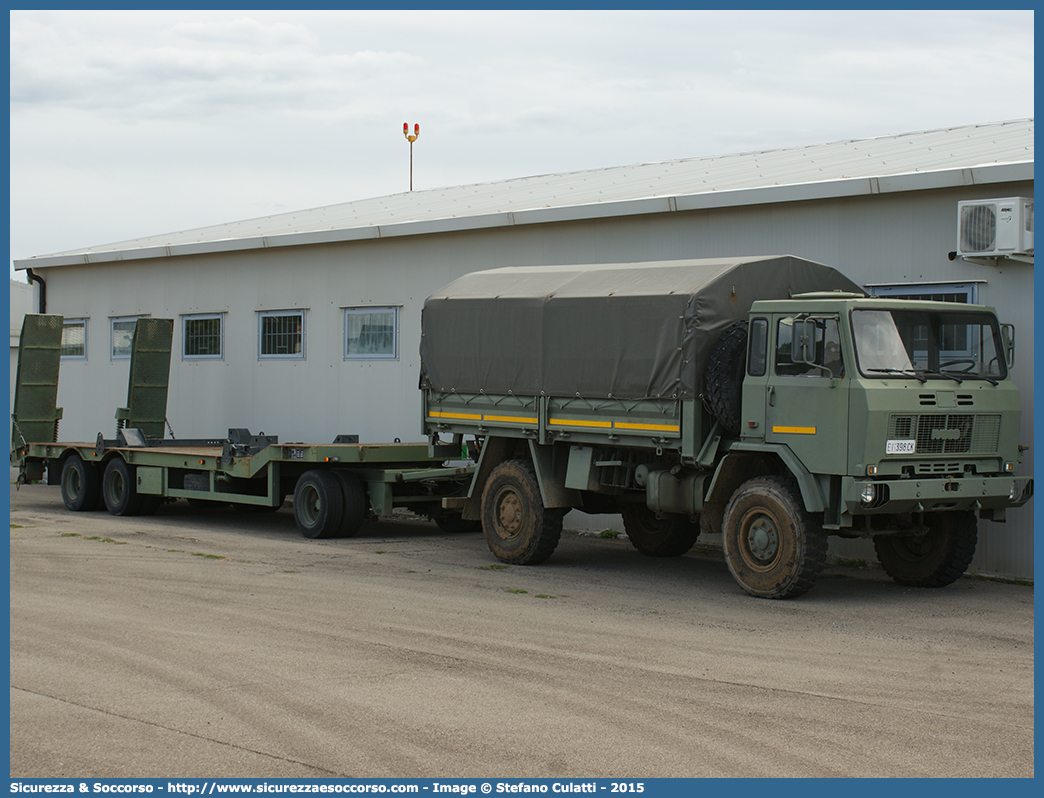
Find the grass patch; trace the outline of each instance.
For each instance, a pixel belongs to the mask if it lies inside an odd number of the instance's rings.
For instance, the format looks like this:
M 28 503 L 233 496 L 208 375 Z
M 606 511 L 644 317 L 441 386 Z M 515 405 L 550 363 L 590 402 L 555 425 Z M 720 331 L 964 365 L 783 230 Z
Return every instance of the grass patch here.
M 221 555 L 203 553 L 201 552 L 195 552 L 192 556 L 202 557 L 208 559 L 218 560 L 222 560 L 227 559 Z
M 598 534 L 598 537 L 602 539 L 617 539 L 622 533 L 618 531 L 614 530 L 604 530 Z
M 295 574 L 300 572 L 296 570 L 295 570 L 283 570 L 282 573 L 291 574 Z
M 64 533 L 60 533 L 60 537 L 78 537 L 82 536 L 78 533 L 66 532 Z
M 536 598 L 547 599 L 552 599 L 556 597 L 551 595 L 545 594 L 536 594 L 535 596 Z
M 167 550 L 168 553 L 184 553 L 184 550 L 170 549 Z
M 528 594 L 528 591 L 523 589 L 505 589 L 505 592 L 515 594 Z
M 387 553 L 386 550 L 376 550 L 375 553 L 378 554 L 382 554 Z
M 24 526 L 19 524 L 11 523 L 9 528 L 15 529 L 24 528 Z

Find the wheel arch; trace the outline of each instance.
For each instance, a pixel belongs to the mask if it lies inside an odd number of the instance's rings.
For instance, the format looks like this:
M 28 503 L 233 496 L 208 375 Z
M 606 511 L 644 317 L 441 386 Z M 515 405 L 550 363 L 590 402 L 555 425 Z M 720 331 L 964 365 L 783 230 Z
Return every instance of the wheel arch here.
M 48 485 L 60 485 L 62 472 L 67 461 L 73 456 L 78 456 L 85 465 L 96 468 L 101 475 L 107 463 L 107 459 L 96 460 L 85 456 L 81 451 L 74 446 L 67 446 L 55 457 L 48 457 L 43 461 L 47 469 L 47 475 Z
M 719 464 L 712 479 L 704 505 L 721 505 L 723 509 L 737 488 L 752 477 L 790 474 L 796 482 L 806 510 L 811 513 L 822 513 L 828 508 L 828 502 L 816 477 L 809 472 L 789 448 L 767 444 L 742 445 L 734 446 Z
M 568 462 L 568 451 L 554 445 L 541 445 L 534 441 L 500 436 L 489 436 L 484 441 L 462 514 L 464 520 L 477 520 L 481 518 L 481 498 L 492 471 L 503 462 L 518 459 L 527 460 L 533 465 L 540 491 L 541 498 L 546 508 L 571 508 L 581 505 L 580 491 L 564 488 L 565 473 Z

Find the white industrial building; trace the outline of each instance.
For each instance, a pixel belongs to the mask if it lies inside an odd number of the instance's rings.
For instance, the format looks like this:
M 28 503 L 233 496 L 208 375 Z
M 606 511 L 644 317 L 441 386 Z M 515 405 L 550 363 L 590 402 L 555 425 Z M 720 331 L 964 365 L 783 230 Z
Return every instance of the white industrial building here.
M 1023 395 L 1022 442 L 1033 440 L 1033 258 L 1015 249 L 998 258 L 950 259 L 957 246 L 959 201 L 1033 196 L 1033 120 L 1028 119 L 778 150 L 679 160 L 404 193 L 15 261 L 44 289 L 47 312 L 66 316 L 67 344 L 60 375 L 61 439 L 93 441 L 99 431 L 113 435 L 115 409 L 126 404 L 127 330 L 143 315 L 176 319 L 167 416 L 177 437 L 223 436 L 230 426 L 279 435 L 281 441 L 330 441 L 339 433 L 358 433 L 363 442 L 421 438 L 418 350 L 422 301 L 432 292 L 468 271 L 504 266 L 641 261 L 715 256 L 791 254 L 832 265 L 872 292 L 939 296 L 991 305 L 1018 330 L 1014 378 Z M 1010 513 L 1006 526 L 983 522 L 973 572 L 1032 579 L 1032 504 Z M 872 545 L 832 542 L 833 551 L 873 559 Z M 1019 473 L 1033 473 L 1033 450 L 1029 450 Z

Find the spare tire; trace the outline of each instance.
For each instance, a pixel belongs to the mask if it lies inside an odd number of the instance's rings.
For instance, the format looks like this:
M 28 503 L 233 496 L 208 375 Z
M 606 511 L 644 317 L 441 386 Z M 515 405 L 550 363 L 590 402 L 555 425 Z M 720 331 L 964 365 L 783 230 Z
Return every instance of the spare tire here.
M 748 334 L 747 321 L 740 321 L 732 324 L 723 332 L 711 353 L 706 374 L 706 398 L 713 414 L 727 432 L 736 436 L 740 434 L 742 402 L 742 386 L 745 372 Z

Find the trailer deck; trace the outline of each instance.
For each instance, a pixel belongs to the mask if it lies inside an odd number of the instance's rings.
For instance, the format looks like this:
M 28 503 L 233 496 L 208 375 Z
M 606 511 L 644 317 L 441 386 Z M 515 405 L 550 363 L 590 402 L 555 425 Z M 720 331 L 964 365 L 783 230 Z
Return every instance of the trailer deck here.
M 407 442 L 359 443 L 357 435 L 338 435 L 332 443 L 279 442 L 274 435 L 251 435 L 248 429 L 230 428 L 226 439 L 163 439 L 172 321 L 139 318 L 132 343 L 128 407 L 116 409 L 117 437 L 109 440 L 99 433 L 95 442 L 59 442 L 57 432 L 62 410 L 56 406 L 61 325 L 61 316 L 26 316 L 20 350 L 11 457 L 22 481 L 43 480 L 61 486 L 66 508 L 77 512 L 104 507 L 116 516 L 154 513 L 163 503 L 181 499 L 234 505 L 243 509 L 277 509 L 293 493 L 295 519 L 302 533 L 309 537 L 353 536 L 366 516 L 387 516 L 400 507 L 431 517 L 445 529 L 469 529 L 459 514 L 474 468 L 463 455 L 459 437 L 454 443 Z

